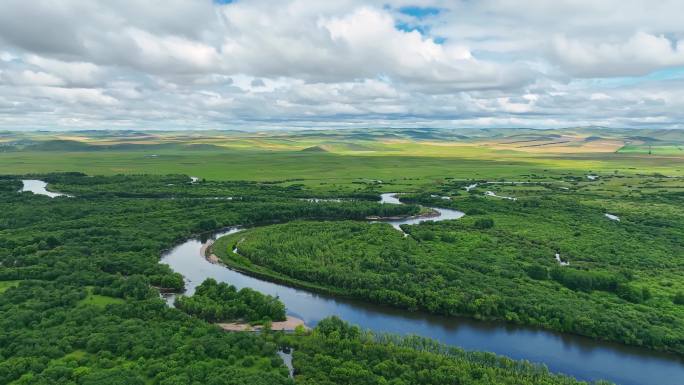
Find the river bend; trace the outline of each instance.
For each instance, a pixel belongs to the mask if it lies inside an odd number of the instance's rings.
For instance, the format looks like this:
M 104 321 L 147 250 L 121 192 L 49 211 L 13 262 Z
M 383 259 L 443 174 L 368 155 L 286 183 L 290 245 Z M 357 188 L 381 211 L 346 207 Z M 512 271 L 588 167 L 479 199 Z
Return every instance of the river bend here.
M 185 294 L 192 295 L 196 287 L 207 278 L 229 283 L 239 288 L 248 287 L 269 295 L 278 296 L 287 308 L 288 314 L 303 319 L 307 325 L 313 327 L 322 319 L 334 315 L 360 327 L 378 332 L 402 334 L 416 334 L 470 350 L 488 351 L 515 359 L 522 359 L 547 365 L 551 371 L 567 374 L 582 380 L 606 379 L 618 384 L 633 385 L 680 385 L 684 383 L 684 361 L 676 356 L 628 346 L 528 327 L 523 327 L 497 322 L 488 322 L 456 317 L 446 317 L 402 310 L 355 300 L 337 298 L 258 279 L 230 269 L 222 265 L 211 263 L 199 252 L 206 239 L 190 239 L 165 253 L 160 260 L 185 277 L 187 290 Z M 448 220 L 463 217 L 462 211 L 434 208 L 441 215 L 429 218 L 413 218 L 388 222 L 397 229 L 402 224 L 414 224 L 427 220 Z M 400 203 L 394 194 L 383 194 L 382 202 L 392 204 Z M 211 240 L 242 230 L 238 227 L 212 235 Z M 167 300 L 173 302 L 173 294 Z

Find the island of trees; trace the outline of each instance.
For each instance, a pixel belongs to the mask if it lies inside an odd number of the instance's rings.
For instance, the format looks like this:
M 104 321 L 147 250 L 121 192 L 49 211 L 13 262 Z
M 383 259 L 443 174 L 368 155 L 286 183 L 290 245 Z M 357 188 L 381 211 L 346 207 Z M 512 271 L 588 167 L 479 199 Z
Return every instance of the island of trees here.
M 233 286 L 223 282 L 219 283 L 213 279 L 208 279 L 196 288 L 194 295 L 190 296 L 178 296 L 175 302 L 175 306 L 185 312 L 210 322 L 245 321 L 251 323 L 262 323 L 272 321 L 284 321 L 286 317 L 285 306 L 276 298 L 258 292 L 249 288 L 245 288 L 238 290 Z

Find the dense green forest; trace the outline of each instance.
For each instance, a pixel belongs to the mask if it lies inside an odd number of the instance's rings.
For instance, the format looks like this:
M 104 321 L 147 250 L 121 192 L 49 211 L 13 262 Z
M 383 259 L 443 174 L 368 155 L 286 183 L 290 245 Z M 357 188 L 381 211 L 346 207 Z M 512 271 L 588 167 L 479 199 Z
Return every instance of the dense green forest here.
M 18 193 L 22 182 L 16 177 L 0 177 L 0 383 L 7 384 L 290 384 L 286 369 L 276 354 L 277 347 L 264 336 L 226 333 L 197 318 L 166 306 L 155 287 L 179 290 L 183 285 L 183 278 L 158 262 L 162 251 L 195 234 L 232 225 L 285 221 L 294 218 L 364 218 L 370 215 L 401 215 L 416 212 L 418 207 L 386 207 L 373 203 L 354 204 L 333 202 L 314 203 L 294 198 L 277 198 L 293 189 L 262 184 L 227 182 L 218 188 L 222 196 L 245 196 L 243 200 L 200 199 L 188 191 L 190 179 L 184 176 L 120 176 L 101 178 L 72 173 L 39 176 L 75 196 L 54 198 L 28 193 Z M 170 196 L 149 198 L 146 191 L 158 188 L 167 188 Z
M 321 331 L 309 336 L 284 336 L 277 333 L 226 333 L 203 319 L 201 313 L 219 301 L 199 304 L 199 317 L 169 306 L 159 298 L 159 290 L 182 290 L 184 279 L 159 262 L 160 254 L 182 240 L 207 231 L 238 224 L 251 225 L 307 219 L 362 219 L 368 216 L 414 215 L 419 207 L 374 204 L 379 194 L 363 187 L 345 197 L 355 202 L 312 202 L 298 198 L 314 196 L 299 187 L 243 182 L 205 182 L 191 184 L 187 176 L 132 176 L 90 177 L 75 173 L 34 176 L 51 182 L 49 187 L 75 196 L 54 198 L 18 192 L 22 184 L 17 177 L 0 177 L 0 383 L 15 385 L 135 385 L 139 384 L 168 385 L 260 385 L 293 384 L 277 352 L 284 343 L 295 347 L 295 365 L 303 383 L 341 384 L 362 383 L 344 376 L 359 368 L 366 368 L 357 377 L 374 384 L 432 383 L 447 376 L 452 383 L 508 383 L 564 384 L 571 380 L 547 374 L 543 369 L 489 355 L 479 359 L 453 357 L 426 351 L 423 347 L 366 341 L 362 334 L 343 332 L 344 339 L 330 328 L 349 329 L 338 322 L 322 323 Z M 209 282 L 197 294 L 215 299 L 225 297 L 218 291 L 232 292 L 229 286 Z M 194 192 L 209 189 L 211 195 L 239 197 L 243 199 L 206 199 L 210 194 Z M 157 187 L 167 192 L 162 196 L 149 196 Z M 329 365 L 319 366 L 322 361 L 340 367 L 341 372 Z M 275 312 L 279 317 L 283 307 L 276 306 Z M 288 193 L 298 191 L 293 198 Z
M 291 384 L 279 358 L 275 354 L 276 346 L 264 337 L 250 334 L 225 333 L 205 322 L 169 308 L 156 297 L 143 300 L 128 300 L 124 303 L 101 306 L 79 304 L 86 296 L 85 289 L 62 282 L 28 280 L 0 295 L 1 332 L 0 337 L 0 383 L 18 385 L 81 384 L 85 385 L 202 384 Z
M 221 239 L 214 244 L 214 251 L 226 263 L 262 276 L 340 295 L 350 296 L 407 309 L 447 315 L 466 315 L 481 319 L 503 320 L 684 354 L 684 307 L 682 303 L 684 260 L 684 196 L 676 189 L 643 194 L 630 190 L 615 200 L 620 188 L 612 188 L 609 195 L 600 190 L 600 186 L 561 190 L 541 184 L 510 185 L 498 188 L 501 194 L 516 194 L 517 200 L 504 199 L 483 195 L 484 189 L 463 190 L 460 182 L 446 182 L 434 191 L 402 197 L 405 201 L 462 210 L 468 215 L 457 221 L 430 222 L 402 227 L 407 237 L 387 224 L 352 221 L 298 221 L 251 229 Z M 606 212 L 620 214 L 620 222 L 606 217 Z M 557 252 L 563 264 L 554 258 Z M 238 255 L 232 251 L 237 244 Z M 441 198 L 446 193 L 450 200 Z
M 321 321 L 310 336 L 305 338 L 285 338 L 295 347 L 293 364 L 295 368 L 297 384 L 308 385 L 473 385 L 505 384 L 512 385 L 539 384 L 582 384 L 572 378 L 550 374 L 546 368 L 525 362 L 511 360 L 488 353 L 468 352 L 439 344 L 431 340 L 413 336 L 403 337 L 388 335 L 372 335 L 333 317 Z
M 187 313 L 211 322 L 242 320 L 253 323 L 262 323 L 268 321 L 282 321 L 286 319 L 286 313 L 284 304 L 274 297 L 262 294 L 249 288 L 245 288 L 238 290 L 233 286 L 226 283 L 219 283 L 212 279 L 207 279 L 198 287 L 192 296 L 178 296 L 175 301 L 175 306 Z

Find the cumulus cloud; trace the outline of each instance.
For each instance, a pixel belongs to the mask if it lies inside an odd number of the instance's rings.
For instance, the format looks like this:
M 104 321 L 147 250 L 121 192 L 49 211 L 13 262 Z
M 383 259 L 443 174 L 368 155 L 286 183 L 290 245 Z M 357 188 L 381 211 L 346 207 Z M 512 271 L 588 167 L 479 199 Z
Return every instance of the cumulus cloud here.
M 104 76 L 104 71 L 99 67 L 91 63 L 85 62 L 67 62 L 59 60 L 51 59 L 35 55 L 29 55 L 25 57 L 25 63 L 32 65 L 50 73 L 70 84 L 75 85 L 87 86 L 99 84 Z
M 557 59 L 571 74 L 584 77 L 601 77 L 639 75 L 644 75 L 662 68 L 684 65 L 684 40 L 671 40 L 662 35 L 657 36 L 639 31 L 625 41 L 611 42 L 600 42 L 584 41 L 577 39 L 570 39 L 564 36 L 559 36 L 554 39 L 553 46 Z
M 3 72 L 2 75 L 3 80 L 14 85 L 21 86 L 60 86 L 65 84 L 64 80 L 52 74 L 41 72 L 37 72 L 30 70 L 23 70 L 21 71 Z
M 560 126 L 580 123 L 630 126 L 653 125 L 677 127 L 684 118 L 681 87 L 684 63 L 684 26 L 680 19 L 684 6 L 681 1 L 562 0 L 551 2 L 539 0 L 426 1 L 413 3 L 405 0 L 372 1 L 346 0 L 334 2 L 255 0 L 222 4 L 208 0 L 168 0 L 163 3 L 129 0 L 98 2 L 81 0 L 37 1 L 5 0 L 0 18 L 0 128 L 122 128 L 191 128 L 380 125 L 413 126 L 505 125 L 526 126 Z

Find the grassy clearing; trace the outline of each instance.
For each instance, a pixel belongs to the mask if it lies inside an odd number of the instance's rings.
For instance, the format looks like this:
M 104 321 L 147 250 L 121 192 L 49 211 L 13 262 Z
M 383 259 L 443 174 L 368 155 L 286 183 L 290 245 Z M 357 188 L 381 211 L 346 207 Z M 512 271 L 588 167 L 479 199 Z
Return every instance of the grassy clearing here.
M 8 289 L 16 286 L 22 281 L 19 280 L 12 280 L 8 281 L 0 281 L 0 293 L 2 293 Z
M 100 307 L 104 307 L 110 304 L 121 304 L 125 302 L 123 299 L 100 295 L 92 293 L 92 289 L 88 287 L 88 295 L 83 299 L 78 302 L 79 305 L 90 305 Z

